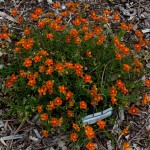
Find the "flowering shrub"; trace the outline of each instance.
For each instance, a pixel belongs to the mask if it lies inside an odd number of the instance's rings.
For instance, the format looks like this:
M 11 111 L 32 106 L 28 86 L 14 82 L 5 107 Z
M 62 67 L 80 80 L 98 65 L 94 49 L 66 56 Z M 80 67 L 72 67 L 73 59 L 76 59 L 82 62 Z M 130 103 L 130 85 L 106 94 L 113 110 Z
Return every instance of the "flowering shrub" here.
M 69 2 L 66 5 L 67 9 L 56 13 L 55 10 L 60 8 L 58 1 L 51 6 L 55 9 L 45 15 L 42 9 L 38 8 L 29 15 L 32 22 L 25 23 L 21 18 L 17 21 L 23 29 L 22 35 L 18 36 L 14 31 L 11 37 L 3 27 L 0 36 L 2 42 L 9 39 L 13 40 L 7 53 L 13 53 L 13 58 L 8 60 L 11 65 L 3 68 L 0 72 L 6 77 L 5 84 L 5 92 L 11 95 L 11 99 L 7 100 L 7 104 L 9 105 L 12 112 L 18 112 L 21 117 L 28 117 L 34 113 L 38 113 L 43 127 L 42 133 L 46 138 L 53 131 L 66 131 L 70 128 L 70 140 L 77 143 L 82 141 L 87 149 L 94 150 L 95 146 L 92 140 L 95 136 L 94 129 L 99 128 L 103 131 L 109 122 L 100 119 L 94 126 L 89 125 L 82 126 L 82 118 L 91 113 L 96 106 L 98 112 L 108 107 L 116 108 L 119 106 L 126 106 L 130 114 L 134 115 L 138 114 L 140 110 L 135 106 L 129 107 L 131 102 L 140 102 L 143 107 L 150 101 L 146 93 L 150 86 L 150 80 L 146 78 L 144 85 L 142 81 L 137 82 L 146 71 L 142 63 L 142 59 L 137 57 L 140 52 L 147 45 L 147 41 L 143 37 L 142 33 L 138 30 L 133 30 L 133 24 L 120 23 L 120 18 L 117 12 L 112 13 L 108 10 L 104 10 L 100 15 L 93 11 L 83 10 L 77 3 Z M 130 33 L 134 33 L 133 38 L 135 44 L 127 43 L 123 42 L 124 36 Z M 16 10 L 12 10 L 11 13 L 14 17 L 20 13 Z M 138 98 L 144 91 L 143 101 Z M 81 137 L 87 137 L 86 141 Z M 124 147 L 128 146 L 125 142 Z

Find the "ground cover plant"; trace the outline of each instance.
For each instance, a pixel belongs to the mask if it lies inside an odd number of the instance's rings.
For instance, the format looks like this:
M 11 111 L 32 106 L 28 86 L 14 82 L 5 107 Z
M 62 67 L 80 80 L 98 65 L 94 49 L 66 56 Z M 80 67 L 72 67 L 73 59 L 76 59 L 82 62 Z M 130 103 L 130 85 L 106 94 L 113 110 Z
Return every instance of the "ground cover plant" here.
M 114 123 L 113 118 L 108 118 L 104 120 L 100 120 L 93 125 L 82 125 L 82 118 L 89 114 L 93 113 L 93 111 L 98 112 L 110 107 L 117 111 L 120 106 L 125 107 L 131 115 L 136 115 L 141 111 L 136 104 L 144 106 L 150 101 L 147 94 L 150 87 L 150 81 L 147 75 L 145 81 L 140 80 L 143 75 L 146 75 L 147 71 L 144 67 L 141 58 L 138 58 L 138 54 L 146 47 L 148 43 L 144 38 L 142 33 L 138 30 L 133 29 L 133 23 L 126 24 L 120 21 L 120 17 L 118 12 L 111 12 L 108 10 L 104 10 L 98 14 L 93 10 L 88 10 L 89 5 L 85 5 L 81 8 L 77 3 L 69 2 L 66 5 L 66 9 L 59 13 L 57 11 L 61 5 L 57 2 L 52 4 L 53 10 L 45 14 L 41 8 L 36 9 L 28 16 L 33 20 L 28 22 L 18 17 L 19 13 L 17 10 L 12 10 L 12 16 L 16 17 L 19 24 L 23 31 L 20 35 L 15 31 L 11 31 L 7 30 L 7 25 L 3 24 L 0 35 L 1 41 L 1 48 L 2 52 L 7 51 L 9 66 L 5 66 L 5 60 L 1 59 L 4 66 L 0 71 L 1 75 L 5 78 L 4 83 L 3 92 L 9 95 L 9 99 L 5 101 L 10 108 L 10 113 L 18 113 L 20 118 L 28 119 L 32 114 L 39 113 L 39 117 L 43 126 L 42 134 L 47 137 L 54 132 L 61 132 L 72 131 L 69 135 L 70 140 L 77 145 L 83 144 L 87 149 L 92 150 L 96 149 L 93 139 L 95 135 L 94 131 L 98 130 L 106 131 L 109 126 Z M 124 43 L 123 40 L 128 33 L 132 33 L 132 42 Z M 124 149 L 129 149 L 129 144 L 124 141 L 123 146 Z M 129 132 L 126 127 L 122 134 L 125 135 Z M 12 44 L 8 44 L 11 39 Z M 138 98 L 142 95 L 142 99 Z

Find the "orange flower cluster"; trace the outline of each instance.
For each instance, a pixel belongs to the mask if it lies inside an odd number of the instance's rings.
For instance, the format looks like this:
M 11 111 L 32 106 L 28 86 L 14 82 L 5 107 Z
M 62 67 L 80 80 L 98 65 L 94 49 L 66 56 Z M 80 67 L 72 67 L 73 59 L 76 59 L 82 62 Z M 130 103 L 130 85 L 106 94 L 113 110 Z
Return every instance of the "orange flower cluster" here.
M 132 30 L 134 25 L 130 23 L 130 24 L 127 25 L 126 23 L 122 22 L 121 25 L 121 27 L 123 30 L 130 31 Z
M 38 76 L 38 72 L 33 73 L 35 74 L 29 73 L 31 74 L 27 75 L 27 79 L 29 80 L 27 84 L 27 85 L 32 86 L 34 86 L 36 83 L 36 79 Z
M 121 80 L 117 80 L 116 83 L 116 87 L 117 85 L 118 89 L 120 89 L 122 93 L 127 94 L 128 92 L 128 90 L 125 85 Z
M 117 54 L 121 54 L 118 52 L 122 51 L 120 52 L 124 55 L 129 55 L 130 53 L 130 52 L 129 48 L 124 45 L 124 44 L 120 42 L 117 36 L 114 36 L 114 43 L 118 51 L 117 50 Z
M 117 104 L 117 99 L 115 98 L 117 94 L 117 91 L 115 87 L 113 86 L 114 87 L 110 88 L 110 92 L 109 90 L 111 98 L 112 105 L 113 104 Z
M 53 93 L 53 89 L 54 81 L 50 80 L 48 80 L 47 82 L 46 80 L 46 85 L 41 86 L 38 90 L 39 95 L 46 95 L 47 90 L 49 94 L 52 94 Z
M 104 129 L 105 125 L 106 125 L 106 121 L 100 120 L 97 122 L 97 126 L 98 125 L 100 129 Z
M 145 94 L 144 94 L 142 103 L 140 104 L 143 106 L 144 106 L 148 103 L 150 103 L 150 99 L 147 93 Z
M 12 84 L 15 83 L 18 77 L 17 75 L 13 74 L 10 76 L 10 79 L 8 79 L 5 81 L 5 85 L 9 88 L 10 88 L 14 85 Z
M 93 129 L 91 126 L 87 125 L 86 127 L 85 125 L 85 133 L 88 138 L 89 139 L 90 139 L 95 137 Z
M 133 60 L 134 71 L 138 72 L 139 73 L 140 73 L 140 69 L 143 68 L 143 65 L 136 56 L 133 56 L 134 62 Z
M 101 94 L 97 94 L 98 89 L 97 89 L 96 85 L 93 85 L 93 87 L 90 91 L 90 92 L 92 99 L 91 104 L 94 105 L 98 105 L 99 101 L 103 100 L 103 98 Z
M 101 35 L 100 35 L 96 44 L 99 45 L 101 45 L 105 40 L 106 42 L 106 39 L 103 34 Z
M 129 128 L 127 126 L 122 132 L 121 134 L 124 136 L 128 134 L 129 132 Z
M 78 137 L 77 133 L 71 133 L 70 136 L 71 141 L 76 142 L 78 138 Z
M 128 110 L 129 113 L 133 115 L 137 115 L 139 112 L 140 111 L 137 107 L 133 106 Z
M 35 13 L 31 13 L 30 16 L 35 22 L 41 14 L 42 15 L 43 12 L 41 8 L 35 8 L 37 9 L 33 12 Z

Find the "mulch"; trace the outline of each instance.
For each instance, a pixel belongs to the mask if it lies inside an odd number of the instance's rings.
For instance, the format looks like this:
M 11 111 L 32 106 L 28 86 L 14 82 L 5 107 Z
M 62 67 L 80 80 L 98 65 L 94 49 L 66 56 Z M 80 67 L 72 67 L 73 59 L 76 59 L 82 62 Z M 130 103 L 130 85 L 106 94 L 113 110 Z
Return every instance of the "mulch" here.
M 6 106 L 0 99 L 0 117 L 3 117 L 0 120 L 0 150 L 73 150 L 84 149 L 81 147 L 73 147 L 71 143 L 68 140 L 66 135 L 69 133 L 64 133 L 57 135 L 53 134 L 47 138 L 44 138 L 40 133 L 42 128 L 40 123 L 37 119 L 37 115 L 31 117 L 31 119 L 27 122 L 18 122 L 17 117 L 5 117 L 5 113 L 9 111 Z M 136 116 L 131 116 L 125 111 L 123 111 L 124 118 L 119 125 L 117 123 L 120 118 L 120 114 L 116 114 L 116 124 L 112 127 L 113 131 L 108 131 L 114 135 L 114 140 L 117 141 L 117 145 L 113 145 L 112 150 L 120 150 L 120 146 L 122 143 L 122 141 L 129 141 L 133 150 L 150 150 L 150 105 L 146 105 L 144 108 L 140 108 L 141 110 L 140 114 Z M 121 20 L 125 22 L 132 22 L 135 26 L 136 29 L 142 30 L 146 39 L 150 41 L 150 0 L 97 0 L 86 0 L 86 2 L 92 4 L 90 9 L 93 9 L 99 12 L 99 9 L 109 9 L 113 12 L 114 11 L 120 11 Z M 0 2 L 0 11 L 10 15 L 10 11 L 16 7 L 18 8 L 25 20 L 28 20 L 27 15 L 33 11 L 37 7 L 43 8 L 44 12 L 49 12 L 52 8 L 50 3 L 47 3 L 47 0 L 31 0 L 11 0 L 4 0 L 4 2 Z M 108 142 L 112 145 L 111 141 L 107 139 L 102 141 L 100 134 L 97 130 L 95 140 L 98 150 L 110 150 L 112 149 L 108 146 Z M 18 25 L 13 23 L 9 20 L 0 17 L 0 27 L 3 21 L 9 24 L 10 29 L 15 29 L 18 33 L 22 31 Z M 124 137 L 119 137 L 118 132 L 128 125 L 130 129 L 130 133 Z M 146 57 L 146 64 L 150 63 L 150 48 L 148 46 L 147 49 L 148 53 L 143 53 L 142 57 Z M 69 0 L 67 0 L 63 1 L 60 1 L 63 6 Z M 79 0 L 78 3 L 82 4 L 85 1 Z M 0 98 L 4 97 L 0 93 Z M 3 140 L 4 136 L 6 139 Z

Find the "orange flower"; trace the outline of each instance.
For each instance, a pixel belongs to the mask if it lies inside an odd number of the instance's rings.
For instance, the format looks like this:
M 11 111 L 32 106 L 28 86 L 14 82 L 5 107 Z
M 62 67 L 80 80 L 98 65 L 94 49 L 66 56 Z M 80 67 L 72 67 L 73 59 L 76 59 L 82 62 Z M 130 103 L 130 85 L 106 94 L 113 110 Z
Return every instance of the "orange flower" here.
M 24 35 L 26 35 L 30 34 L 30 30 L 29 27 L 26 27 L 24 30 Z
M 51 33 L 47 33 L 46 36 L 48 39 L 52 39 L 53 38 L 53 34 Z
M 102 33 L 102 29 L 99 27 L 97 27 L 94 29 L 94 33 L 97 35 L 101 34 Z
M 126 142 L 124 142 L 123 145 L 124 150 L 131 150 L 130 145 Z
M 93 142 L 89 142 L 86 146 L 87 149 L 90 150 L 95 150 L 95 146 Z
M 17 9 L 13 9 L 12 11 L 11 9 L 11 15 L 16 16 L 18 14 L 18 10 Z
M 148 103 L 150 102 L 150 100 L 148 94 L 146 94 L 148 93 L 144 94 L 143 100 L 141 105 L 144 106 Z
M 124 46 L 125 47 L 121 48 L 122 53 L 125 55 L 131 54 L 130 53 L 130 52 L 129 48 L 128 48 Z
M 65 67 L 62 63 L 56 62 L 56 64 L 54 65 L 55 69 L 59 72 L 57 73 L 63 73 L 64 71 L 64 67 Z
M 39 54 L 43 55 L 44 56 L 48 56 L 48 55 L 47 51 L 43 50 L 40 50 Z
M 46 82 L 46 88 L 49 89 L 53 88 L 54 82 L 55 81 L 49 80 L 47 81 Z
M 125 86 L 121 88 L 121 92 L 125 94 L 128 93 L 128 90 Z
M 46 92 L 47 90 L 46 86 L 42 86 L 41 88 L 38 88 L 38 91 L 39 95 L 46 95 Z
M 44 21 L 39 21 L 38 23 L 38 27 L 42 27 L 40 28 L 44 27 L 45 23 Z
M 131 68 L 130 65 L 127 64 L 123 64 L 123 69 L 126 71 L 130 71 Z
M 140 111 L 137 107 L 133 106 L 129 109 L 129 111 L 128 112 L 133 115 L 137 115 L 139 112 Z
M 57 96 L 54 100 L 54 104 L 57 106 L 63 105 L 62 104 L 62 100 L 58 97 Z
M 47 70 L 46 69 L 46 74 L 51 75 L 53 71 L 53 67 L 49 66 Z
M 89 28 L 88 27 L 84 25 L 82 28 L 82 32 L 83 30 L 85 32 L 89 30 Z
M 32 13 L 31 12 L 30 16 L 35 22 L 38 18 L 38 16 L 36 14 Z
M 117 104 L 117 99 L 115 97 L 111 97 L 111 100 L 112 104 Z
M 54 3 L 53 4 L 54 9 L 55 8 L 59 8 L 60 7 L 60 3 L 56 2 Z
M 82 69 L 82 65 L 80 64 L 74 64 L 74 67 L 75 71 L 81 71 Z
M 81 22 L 77 17 L 73 22 L 74 25 L 78 26 L 82 23 Z
M 134 47 L 135 50 L 141 50 L 141 45 L 139 44 L 135 44 Z
M 87 103 L 84 101 L 80 101 L 80 109 L 86 109 L 87 107 Z
M 140 37 L 144 36 L 143 35 L 143 33 L 141 31 L 137 30 L 135 30 L 135 34 Z
M 45 61 L 46 65 L 50 66 L 53 65 L 53 59 L 49 59 L 49 58 Z
M 109 93 L 110 91 L 110 96 L 113 97 L 115 97 L 117 93 L 117 91 L 115 87 L 110 88 L 110 89 Z
M 51 100 L 47 106 L 48 110 L 52 110 L 55 109 L 54 101 L 53 103 Z
M 118 12 L 114 12 L 114 16 L 113 16 L 112 20 L 117 21 L 121 20 L 120 19 L 119 13 Z
M 38 55 L 37 55 L 32 59 L 36 62 L 40 62 L 41 61 L 41 57 Z
M 69 90 L 66 94 L 66 100 L 71 99 L 72 99 L 73 95 L 74 94 L 70 91 Z
M 34 86 L 36 84 L 36 80 L 34 79 L 30 79 L 27 84 L 27 85 L 32 86 Z
M 73 123 L 73 127 L 76 131 L 80 131 L 80 127 L 76 124 Z
M 20 76 L 22 77 L 26 77 L 26 72 L 25 74 L 24 70 L 20 70 Z
M 42 8 L 36 8 L 35 13 L 38 17 L 39 16 L 43 13 Z
M 76 44 L 80 44 L 82 40 L 81 39 L 81 38 L 77 36 L 76 38 L 75 36 L 75 42 Z
M 145 82 L 145 86 L 150 87 L 150 80 L 148 79 L 146 79 Z
M 127 126 L 122 132 L 121 134 L 124 136 L 128 134 L 129 132 L 129 128 Z
M 21 16 L 17 18 L 17 21 L 20 25 L 23 21 L 23 16 L 22 18 Z
M 91 77 L 90 75 L 85 74 L 84 78 L 83 76 L 84 81 L 89 83 L 92 82 Z
M 51 121 L 49 121 L 52 125 L 54 127 L 59 126 L 59 120 L 56 118 L 52 118 Z
M 38 105 L 37 107 L 38 113 L 41 113 L 43 110 L 43 106 L 42 105 Z
M 42 66 L 39 66 L 39 72 L 44 72 L 44 71 L 46 67 L 44 65 L 40 65 Z
M 61 16 L 68 16 L 69 15 L 69 11 L 65 10 L 67 11 L 63 11 L 61 14 Z
M 121 28 L 125 30 L 128 30 L 128 26 L 123 22 L 121 24 Z
M 122 55 L 118 53 L 115 55 L 116 59 L 121 61 L 122 59 Z
M 20 51 L 20 47 L 16 47 L 14 50 L 14 52 L 19 52 Z
M 64 93 L 65 95 L 66 91 L 67 87 L 66 87 L 63 85 L 62 85 L 57 88 L 59 88 L 59 92 L 62 93 Z
M 77 142 L 78 137 L 77 133 L 71 133 L 70 136 L 71 141 L 75 142 L 76 140 Z
M 44 121 L 48 120 L 48 114 L 46 113 L 44 113 L 40 115 L 41 120 Z
M 106 125 L 106 121 L 100 120 L 97 122 L 97 125 L 101 128 L 99 129 L 104 129 L 105 125 Z
M 117 80 L 116 83 L 116 85 L 120 90 L 123 86 L 124 88 L 124 84 L 121 80 Z
M 28 58 L 26 58 L 23 64 L 26 66 L 24 67 L 30 67 L 32 64 L 32 60 Z
M 86 51 L 86 56 L 91 57 L 92 57 L 91 51 Z
M 9 88 L 11 88 L 13 84 L 10 80 L 6 80 L 5 83 L 5 85 Z
M 41 132 L 44 137 L 48 137 L 49 134 L 47 130 L 42 130 L 42 132 Z
M 71 110 L 67 110 L 67 113 L 69 117 L 73 117 L 73 112 Z
M 70 32 L 70 36 L 75 37 L 78 35 L 78 31 L 75 29 L 71 29 Z
M 102 12 L 106 15 L 110 15 L 110 11 L 107 9 Z
M 94 133 L 93 128 L 91 126 L 87 125 L 86 127 L 85 125 L 85 133 L 89 139 L 96 137 L 94 135 Z
M 1 33 L 0 36 L 1 39 L 8 39 L 9 37 L 7 33 Z

